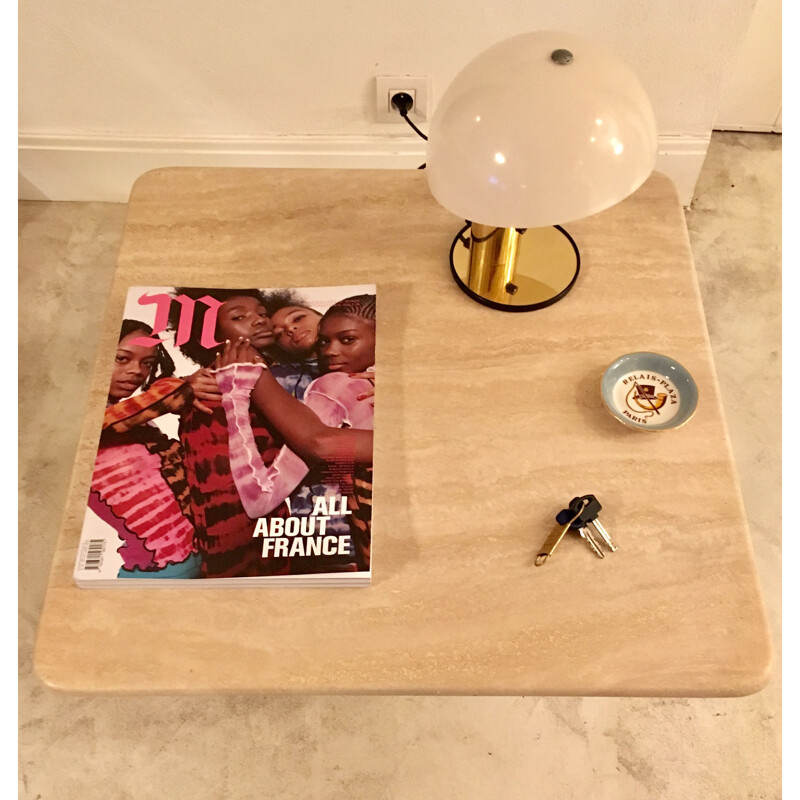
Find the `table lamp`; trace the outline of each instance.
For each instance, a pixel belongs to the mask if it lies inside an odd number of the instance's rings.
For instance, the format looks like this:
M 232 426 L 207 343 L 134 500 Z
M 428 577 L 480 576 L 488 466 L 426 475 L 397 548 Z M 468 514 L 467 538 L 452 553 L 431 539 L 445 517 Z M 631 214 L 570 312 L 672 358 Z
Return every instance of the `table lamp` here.
M 452 243 L 450 256 L 451 270 L 458 285 L 474 300 L 498 310 L 527 311 L 549 306 L 565 296 L 577 279 L 580 267 L 579 248 L 560 225 L 602 211 L 633 193 L 651 174 L 657 155 L 656 125 L 649 99 L 633 72 L 620 58 L 593 42 L 568 32 L 528 32 L 494 45 L 467 64 L 446 90 L 430 122 L 426 174 L 432 195 L 444 207 L 467 221 Z

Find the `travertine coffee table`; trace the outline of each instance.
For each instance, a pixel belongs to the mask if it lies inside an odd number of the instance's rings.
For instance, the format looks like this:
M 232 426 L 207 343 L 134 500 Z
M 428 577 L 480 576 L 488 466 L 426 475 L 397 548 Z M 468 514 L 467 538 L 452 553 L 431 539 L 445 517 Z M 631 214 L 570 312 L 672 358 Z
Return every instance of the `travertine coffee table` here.
M 461 223 L 432 200 L 423 173 L 414 171 L 168 169 L 147 173 L 135 185 L 82 435 L 38 634 L 34 665 L 43 682 L 59 689 L 94 692 L 195 692 L 717 696 L 754 693 L 768 681 L 771 648 L 682 211 L 671 181 L 656 173 L 634 196 L 606 212 L 567 226 L 581 250 L 582 270 L 573 292 L 551 308 L 518 315 L 490 310 L 465 297 L 450 277 L 447 251 Z M 71 579 L 124 295 L 130 285 L 311 286 L 366 283 L 378 285 L 378 323 L 373 586 L 353 589 L 78 589 Z M 691 370 L 701 397 L 696 416 L 682 429 L 656 434 L 628 430 L 607 414 L 599 395 L 600 376 L 614 357 L 639 349 L 667 353 Z M 534 568 L 534 558 L 566 500 L 594 492 L 604 505 L 602 518 L 620 549 L 601 561 L 575 536 L 568 537 L 545 567 Z

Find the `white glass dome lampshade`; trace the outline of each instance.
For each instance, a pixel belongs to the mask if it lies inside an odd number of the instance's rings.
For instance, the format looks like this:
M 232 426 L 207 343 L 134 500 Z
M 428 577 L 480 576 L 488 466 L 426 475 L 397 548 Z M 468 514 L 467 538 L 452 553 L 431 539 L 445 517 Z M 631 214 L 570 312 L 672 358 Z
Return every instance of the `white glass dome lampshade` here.
M 426 175 L 434 199 L 454 214 L 481 226 L 471 238 L 484 240 L 492 229 L 524 229 L 541 228 L 579 219 L 604 210 L 633 193 L 651 174 L 657 155 L 656 125 L 649 99 L 633 72 L 618 56 L 591 41 L 571 33 L 531 32 L 506 40 L 481 53 L 458 74 L 441 99 L 430 123 Z M 487 299 L 488 285 L 476 291 L 477 282 L 465 279 L 477 300 L 509 310 L 523 310 L 553 303 L 571 288 L 579 270 L 577 248 L 562 230 L 551 243 L 573 260 L 572 274 L 546 275 L 543 299 L 530 304 L 518 293 L 524 286 L 512 278 L 516 271 L 504 267 L 505 284 L 494 274 L 496 297 Z M 494 243 L 494 259 L 503 249 L 517 252 L 521 245 Z

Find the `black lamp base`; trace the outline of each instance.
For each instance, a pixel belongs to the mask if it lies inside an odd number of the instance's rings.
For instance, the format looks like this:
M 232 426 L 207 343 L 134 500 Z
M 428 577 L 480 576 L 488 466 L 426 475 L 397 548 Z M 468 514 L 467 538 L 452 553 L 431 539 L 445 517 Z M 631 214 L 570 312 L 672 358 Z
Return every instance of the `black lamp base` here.
M 532 311 L 550 306 L 565 296 L 576 282 L 580 268 L 580 255 L 576 244 L 569 234 L 559 226 L 527 229 L 520 237 L 513 282 L 508 284 L 501 296 L 485 296 L 469 287 L 470 257 L 470 235 L 471 224 L 467 223 L 453 241 L 450 252 L 451 271 L 458 286 L 475 301 L 498 310 L 514 312 Z

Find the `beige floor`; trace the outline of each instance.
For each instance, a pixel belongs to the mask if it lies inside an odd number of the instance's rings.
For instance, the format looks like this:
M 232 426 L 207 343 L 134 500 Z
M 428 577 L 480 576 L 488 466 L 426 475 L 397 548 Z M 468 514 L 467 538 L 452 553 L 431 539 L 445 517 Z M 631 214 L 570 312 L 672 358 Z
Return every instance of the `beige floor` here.
M 123 204 L 20 203 L 20 797 L 25 800 L 293 798 L 403 800 L 481 798 L 701 800 L 780 797 L 780 671 L 777 659 L 772 684 L 753 697 L 722 700 L 560 698 L 371 698 L 198 696 L 194 697 L 88 697 L 57 694 L 43 687 L 32 673 L 32 647 L 83 412 L 96 347 L 97 321 L 103 313 L 125 215 Z M 781 138 L 767 134 L 715 134 L 688 220 L 729 427 L 778 655 L 780 651 L 781 311 L 780 226 Z

